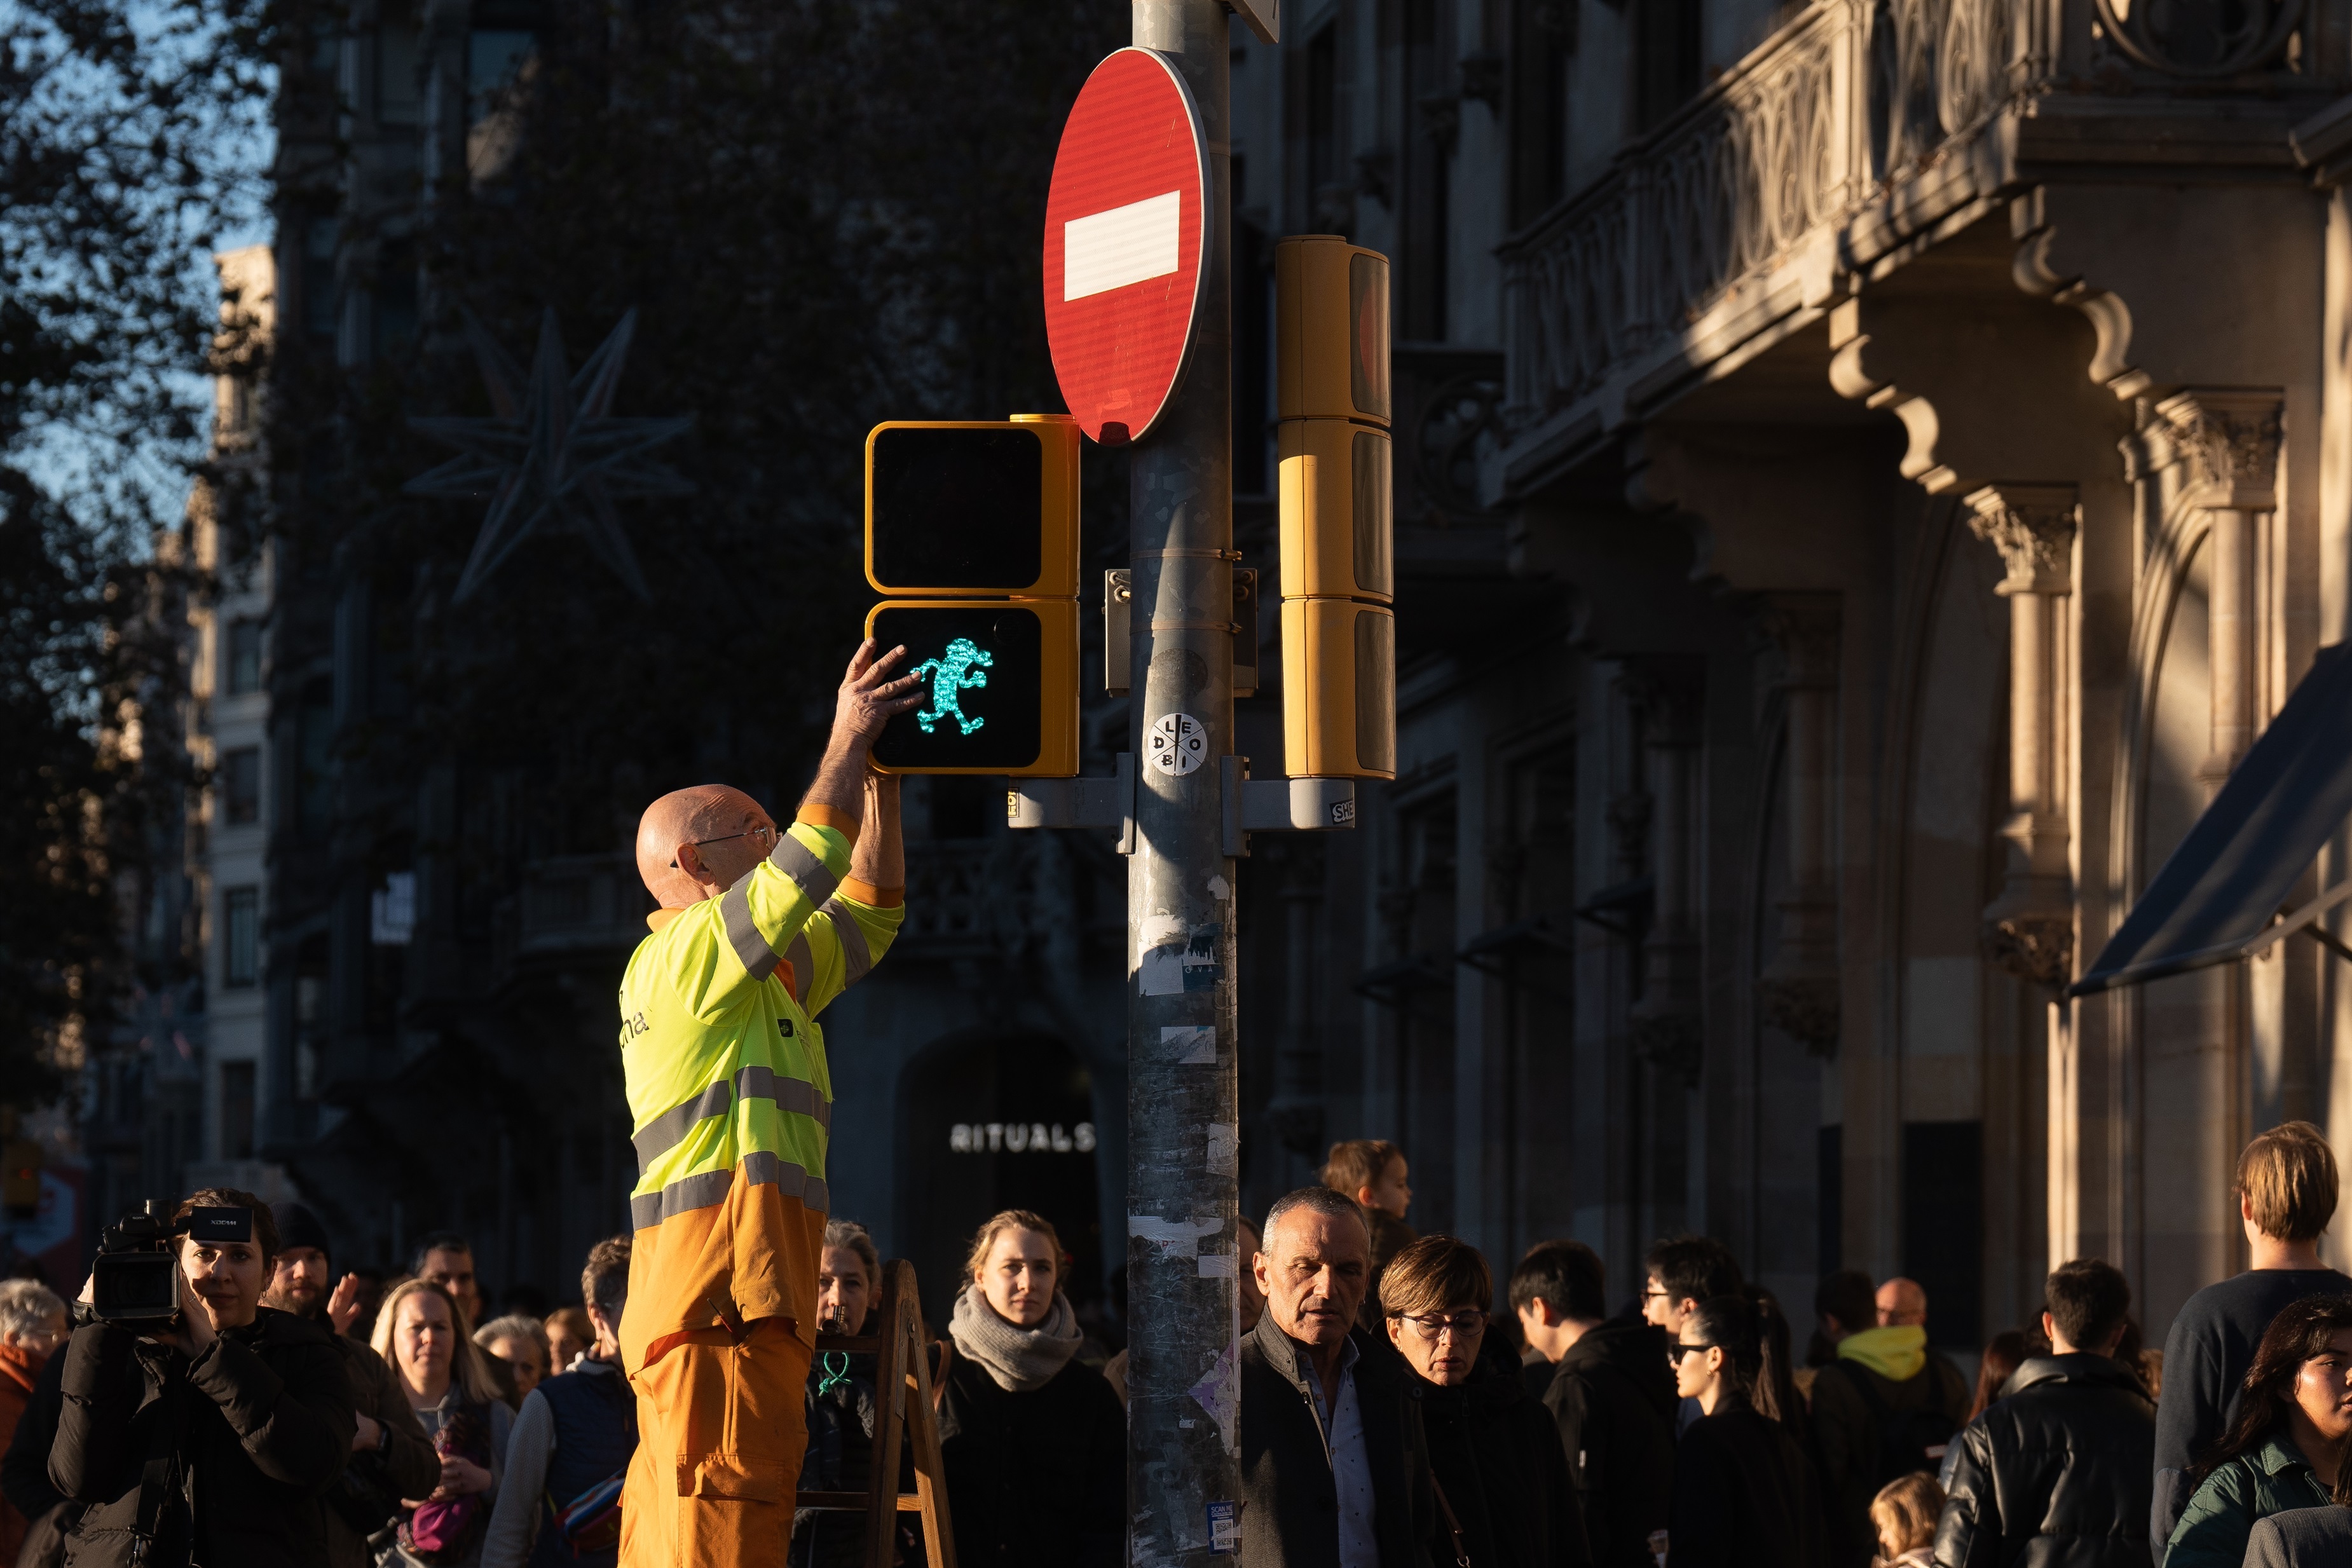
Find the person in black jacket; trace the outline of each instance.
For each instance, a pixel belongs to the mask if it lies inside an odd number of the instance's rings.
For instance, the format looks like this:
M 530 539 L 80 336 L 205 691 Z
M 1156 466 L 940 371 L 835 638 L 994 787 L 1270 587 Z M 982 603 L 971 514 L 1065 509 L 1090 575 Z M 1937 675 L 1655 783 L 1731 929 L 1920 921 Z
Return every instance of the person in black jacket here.
M 1509 1298 L 1531 1352 L 1542 1359 L 1530 1364 L 1531 1385 L 1556 1423 L 1575 1486 L 1594 1561 L 1601 1568 L 1654 1568 L 1648 1537 L 1668 1528 L 1672 1504 L 1676 1396 L 1663 1330 L 1634 1316 L 1605 1321 L 1604 1270 L 1599 1256 L 1580 1241 L 1553 1241 L 1532 1248 L 1510 1276 Z
M 1667 1568 L 1813 1568 L 1822 1561 L 1822 1531 L 1818 1489 L 1810 1461 L 1781 1417 L 1768 1316 L 1777 1311 L 1746 1294 L 1710 1297 L 1683 1316 L 1673 1349 L 1679 1394 L 1699 1409 L 1678 1442 Z
M 1320 1186 L 1297 1189 L 1272 1206 L 1252 1268 L 1267 1308 L 1241 1344 L 1239 1415 L 1243 1498 L 1239 1568 L 1426 1568 L 1436 1517 L 1421 1407 L 1406 1393 L 1407 1368 L 1393 1353 L 1378 1354 L 1357 1324 L 1370 1278 L 1370 1237 L 1361 1208 L 1349 1198 Z
M 805 1385 L 804 1413 L 810 1437 L 799 1486 L 808 1491 L 860 1491 L 869 1486 L 876 1427 L 877 1357 L 826 1352 L 816 1355 Z M 854 1221 L 831 1218 L 825 1224 L 818 1272 L 820 1333 L 849 1336 L 876 1334 L 882 1263 L 866 1228 Z M 858 1568 L 866 1557 L 866 1520 L 849 1512 L 806 1511 L 797 1514 L 790 1557 L 793 1568 Z M 902 1448 L 902 1473 L 910 1469 L 911 1449 Z
M 2055 1354 L 2028 1358 L 2009 1383 L 2006 1394 L 1967 1427 L 1937 1535 L 1935 1559 L 1941 1568 L 2005 1568 L 2021 1562 L 2047 1568 L 2145 1568 L 2152 1562 L 2147 1530 L 2153 1488 L 2156 1408 L 2135 1375 L 2111 1358 L 2129 1312 L 2129 1289 L 2120 1272 L 2101 1260 L 2079 1260 L 2062 1265 L 2047 1278 L 2042 1324 Z
M 1410 1369 L 1409 1388 L 1421 1406 L 1439 1515 L 1431 1554 L 1439 1563 L 1466 1561 L 1476 1568 L 1588 1568 L 1592 1561 L 1559 1429 L 1541 1405 L 1528 1396 L 1513 1367 L 1480 1357 L 1493 1291 L 1491 1272 L 1479 1251 L 1452 1238 L 1432 1235 L 1409 1245 L 1391 1259 L 1379 1286 L 1385 1332 Z
M 278 1240 L 269 1214 L 250 1193 L 205 1188 L 181 1202 L 175 1224 L 198 1207 L 243 1207 L 254 1211 L 249 1242 L 179 1242 L 182 1312 L 168 1330 L 149 1333 L 93 1320 L 76 1329 L 65 1354 L 64 1400 L 48 1472 L 59 1493 L 84 1509 L 67 1543 L 68 1568 L 139 1564 L 158 1568 L 197 1563 L 248 1568 L 314 1568 L 328 1556 L 319 1498 L 342 1471 L 356 1427 L 342 1356 L 324 1328 L 259 1304 Z
M 328 1545 L 327 1568 L 370 1568 L 375 1556 L 367 1538 L 397 1518 L 403 1497 L 423 1497 L 439 1482 L 440 1460 L 393 1372 L 368 1344 L 337 1332 L 329 1310 L 331 1269 L 329 1239 L 322 1223 L 306 1205 L 289 1202 L 272 1206 L 270 1212 L 279 1242 L 262 1303 L 325 1327 L 342 1357 L 352 1387 L 356 1431 L 345 1471 L 326 1492 L 320 1504 Z
M 1126 1425 L 1124 1409 L 1099 1372 L 1075 1359 L 1083 1336 L 1069 1301 L 1060 1290 L 1062 1247 L 1052 1223 L 1029 1211 L 1007 1210 L 982 1226 L 968 1262 L 969 1281 L 953 1310 L 950 1332 L 957 1354 L 944 1380 L 940 1435 L 959 1568 L 1114 1568 L 1123 1556 L 1126 1529 Z

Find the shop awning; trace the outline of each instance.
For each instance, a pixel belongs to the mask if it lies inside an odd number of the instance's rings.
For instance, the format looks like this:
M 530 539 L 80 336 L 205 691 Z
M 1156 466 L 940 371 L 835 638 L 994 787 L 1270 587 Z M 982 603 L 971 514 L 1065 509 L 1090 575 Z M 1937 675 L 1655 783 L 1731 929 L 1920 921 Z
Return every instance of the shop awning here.
M 2352 815 L 2352 643 L 2321 649 L 2313 666 L 2152 882 L 2090 969 L 2066 993 L 2080 996 L 2257 955 L 2300 929 L 2348 956 L 2352 955 L 2318 920 L 2352 895 L 2352 877 L 2281 919 L 2283 904 L 2321 848 Z

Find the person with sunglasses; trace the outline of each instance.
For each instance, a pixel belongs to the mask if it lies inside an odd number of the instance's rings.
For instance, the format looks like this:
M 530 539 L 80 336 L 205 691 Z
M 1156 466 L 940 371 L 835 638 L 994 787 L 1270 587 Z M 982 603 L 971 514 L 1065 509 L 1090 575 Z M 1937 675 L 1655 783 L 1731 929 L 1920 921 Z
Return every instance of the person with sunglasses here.
M 1382 1274 L 1379 1292 L 1388 1338 L 1411 1370 L 1408 1388 L 1420 1403 L 1438 1509 L 1430 1557 L 1441 1568 L 1586 1568 L 1593 1561 L 1559 1429 L 1542 1405 L 1529 1395 L 1510 1360 L 1480 1357 L 1493 1299 L 1492 1271 L 1477 1249 L 1447 1236 L 1430 1236 L 1412 1242 L 1394 1256 Z
M 1670 1351 L 1680 1396 L 1695 1402 L 1701 1415 L 1685 1428 L 1678 1443 L 1666 1568 L 1814 1568 L 1822 1560 L 1823 1532 L 1818 1485 L 1809 1458 L 1780 1417 L 1781 1379 L 1775 1375 L 1770 1301 L 1744 1293 L 1713 1296 L 1684 1314 Z

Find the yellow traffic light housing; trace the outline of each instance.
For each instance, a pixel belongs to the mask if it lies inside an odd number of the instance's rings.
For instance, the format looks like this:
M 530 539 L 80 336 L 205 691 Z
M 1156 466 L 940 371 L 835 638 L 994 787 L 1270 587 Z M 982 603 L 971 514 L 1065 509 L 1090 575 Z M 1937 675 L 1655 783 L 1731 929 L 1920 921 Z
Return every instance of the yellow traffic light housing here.
M 1391 422 L 1389 266 L 1386 256 L 1334 235 L 1297 235 L 1282 239 L 1276 246 L 1277 419 L 1342 418 L 1385 426 Z
M 1077 597 L 1080 431 L 1068 415 L 1018 415 L 1006 422 L 885 422 L 870 431 L 866 446 L 866 574 L 870 584 L 882 594 L 912 596 Z
M 1286 774 L 1294 778 L 1395 777 L 1394 653 L 1389 297 L 1388 259 L 1335 235 L 1302 235 L 1283 239 L 1276 250 L 1276 296 L 1278 505 Z
M 908 652 L 899 669 L 921 678 L 924 702 L 889 723 L 873 748 L 876 767 L 889 773 L 1075 777 L 1078 772 L 1079 648 L 1077 611 L 1079 428 L 1066 414 L 1025 414 L 1003 422 L 888 422 L 874 427 L 866 441 L 866 572 L 870 585 L 890 597 L 868 612 L 866 632 L 884 649 L 904 644 Z
M 890 721 L 873 747 L 874 764 L 885 773 L 1076 777 L 1079 764 L 1079 637 L 1076 600 L 959 600 L 886 601 L 868 612 L 866 632 L 883 650 L 904 644 L 908 655 L 899 669 L 919 676 L 924 703 Z

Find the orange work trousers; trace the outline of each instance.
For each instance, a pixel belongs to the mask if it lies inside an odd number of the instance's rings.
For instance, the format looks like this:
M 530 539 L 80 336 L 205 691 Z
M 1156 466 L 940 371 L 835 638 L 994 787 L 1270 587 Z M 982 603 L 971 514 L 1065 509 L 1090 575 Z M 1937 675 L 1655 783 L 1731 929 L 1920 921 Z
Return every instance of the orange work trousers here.
M 619 1568 L 783 1568 L 793 1522 L 793 1501 L 806 1444 L 804 1400 L 813 1352 L 783 1319 L 765 1319 L 751 1324 L 740 1341 L 722 1329 L 699 1330 L 634 1376 L 640 1434 L 623 1491 Z

